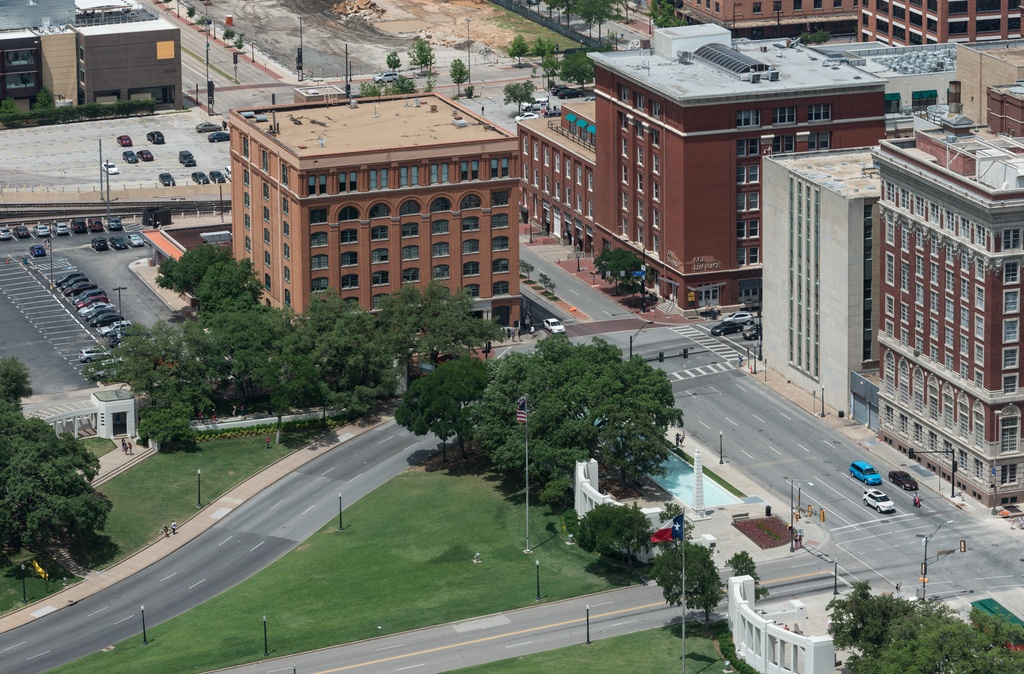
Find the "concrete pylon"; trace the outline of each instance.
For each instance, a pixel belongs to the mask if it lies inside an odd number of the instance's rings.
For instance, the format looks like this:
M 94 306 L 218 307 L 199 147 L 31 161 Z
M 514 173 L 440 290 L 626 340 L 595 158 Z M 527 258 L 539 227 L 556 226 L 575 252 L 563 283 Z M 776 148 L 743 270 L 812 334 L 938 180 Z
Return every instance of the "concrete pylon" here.
M 694 457 L 693 512 L 690 520 L 699 520 L 707 518 L 704 502 L 703 477 L 703 468 L 702 457 L 699 447 L 695 452 Z

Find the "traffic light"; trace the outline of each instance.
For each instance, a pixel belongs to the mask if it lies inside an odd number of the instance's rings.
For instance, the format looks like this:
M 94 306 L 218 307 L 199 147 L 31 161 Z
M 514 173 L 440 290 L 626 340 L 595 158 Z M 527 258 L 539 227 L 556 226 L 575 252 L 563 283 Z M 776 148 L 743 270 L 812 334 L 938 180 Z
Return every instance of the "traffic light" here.
M 297 48 L 296 65 L 296 69 L 300 71 L 303 69 L 302 47 Z
M 823 507 L 819 510 L 820 520 L 823 524 L 826 520 L 826 511 Z
M 921 573 L 922 577 L 926 577 L 927 575 L 927 563 L 922 561 L 921 566 Z
M 485 355 L 486 353 L 490 353 L 492 349 L 492 344 L 491 340 L 487 340 L 485 346 L 484 351 Z
M 961 539 L 960 544 L 960 552 L 966 552 L 967 550 L 966 541 Z
M 233 63 L 233 64 L 237 65 L 238 61 L 239 53 L 236 51 L 232 53 Z
M 915 459 L 915 452 L 913 448 L 912 447 L 908 449 L 908 458 L 913 459 Z
M 688 348 L 684 348 L 683 351 L 683 357 L 684 359 L 688 358 Z
M 211 80 L 208 80 L 207 85 L 208 105 L 212 106 L 214 103 L 215 83 Z
M 658 357 L 658 361 L 659 363 L 663 363 L 664 361 L 664 352 L 659 352 Z

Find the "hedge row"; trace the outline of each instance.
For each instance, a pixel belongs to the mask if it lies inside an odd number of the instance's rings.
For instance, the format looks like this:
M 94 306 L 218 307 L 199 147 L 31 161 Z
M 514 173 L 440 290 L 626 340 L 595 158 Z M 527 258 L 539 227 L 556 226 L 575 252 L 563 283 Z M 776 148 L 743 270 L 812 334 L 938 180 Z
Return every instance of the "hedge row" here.
M 198 432 L 196 436 L 196 442 L 202 442 L 217 439 L 258 436 L 276 433 L 277 427 L 276 422 L 266 424 L 237 428 L 222 429 Z M 349 423 L 351 419 L 343 415 L 329 417 L 325 419 L 305 419 L 282 423 L 282 432 L 308 430 L 306 429 L 326 427 L 335 428 Z
M 155 113 L 156 101 L 152 99 L 144 100 L 120 100 L 109 104 L 93 103 L 76 106 L 68 106 L 25 112 L 8 112 L 0 115 L 0 125 L 9 129 L 69 123 L 79 121 L 149 115 Z

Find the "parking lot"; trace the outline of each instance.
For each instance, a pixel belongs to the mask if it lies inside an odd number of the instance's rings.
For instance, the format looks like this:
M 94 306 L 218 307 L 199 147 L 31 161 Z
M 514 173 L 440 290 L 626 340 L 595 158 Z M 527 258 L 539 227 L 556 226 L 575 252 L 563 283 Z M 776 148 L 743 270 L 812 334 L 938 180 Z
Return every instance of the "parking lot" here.
M 0 184 L 4 189 L 47 188 L 51 191 L 84 192 L 99 190 L 101 177 L 100 144 L 102 140 L 102 158 L 116 165 L 118 173 L 109 176 L 111 197 L 126 189 L 159 187 L 158 175 L 165 172 L 172 174 L 178 186 L 189 185 L 193 171 L 223 170 L 229 163 L 229 142 L 208 142 L 209 133 L 196 133 L 195 128 L 198 123 L 221 119 L 193 110 L 188 112 L 169 112 L 146 117 L 105 120 L 25 129 L 0 133 L 0 154 L 9 158 L 0 169 Z M 153 154 L 153 161 L 128 164 L 122 158 L 122 152 L 148 150 Z M 187 168 L 178 162 L 178 152 L 186 149 L 195 156 L 197 167 Z M 161 131 L 166 143 L 157 145 L 147 141 L 146 136 L 149 131 Z M 120 147 L 115 140 L 122 135 L 130 136 L 133 147 Z
M 50 290 L 51 280 L 56 280 L 71 271 L 80 271 L 99 287 L 105 289 L 111 303 L 118 304 L 118 293 L 113 289 L 120 287 L 120 312 L 135 324 L 152 325 L 161 320 L 170 321 L 179 319 L 128 267 L 133 262 L 148 259 L 150 247 L 95 251 L 90 245 L 91 239 L 99 236 L 126 235 L 141 228 L 137 222 L 125 222 L 125 232 L 76 234 L 51 238 L 49 246 L 53 251 L 45 257 L 33 258 L 28 255 L 29 246 L 40 243 L 36 238 L 0 241 L 0 320 L 4 326 L 4 339 L 0 341 L 0 356 L 14 356 L 29 366 L 34 394 L 57 393 L 80 389 L 89 385 L 81 373 L 83 366 L 78 360 L 79 349 L 106 344 L 96 329 L 90 328 L 59 289 Z

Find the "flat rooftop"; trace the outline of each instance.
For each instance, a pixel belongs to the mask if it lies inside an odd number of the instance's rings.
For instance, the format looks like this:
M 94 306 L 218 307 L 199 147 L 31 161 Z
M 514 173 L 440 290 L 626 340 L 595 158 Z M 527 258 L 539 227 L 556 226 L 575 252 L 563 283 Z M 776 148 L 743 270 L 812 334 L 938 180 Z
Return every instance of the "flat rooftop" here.
M 274 138 L 299 158 L 326 155 L 356 154 L 400 148 L 404 150 L 467 142 L 514 140 L 516 136 L 467 111 L 442 96 L 428 94 L 383 100 L 359 99 L 356 108 L 346 103 L 271 106 L 259 108 L 232 109 L 231 124 L 239 128 L 249 125 L 266 134 L 275 118 L 279 131 Z M 255 117 L 245 118 L 244 113 L 253 113 Z
M 560 130 L 563 124 L 563 118 L 572 113 L 589 120 L 596 120 L 596 102 L 575 102 L 571 99 L 561 106 L 562 117 L 542 118 L 518 122 L 538 135 L 549 140 L 558 145 L 564 145 L 591 163 L 596 163 L 596 152 L 585 145 L 575 141 Z
M 845 90 L 884 90 L 885 80 L 847 64 L 827 59 L 820 53 L 801 46 L 789 47 L 787 40 L 731 41 L 727 30 L 710 25 L 655 30 L 654 48 L 631 51 L 593 52 L 588 54 L 598 65 L 674 100 L 681 105 L 703 105 L 719 102 L 820 94 L 826 91 Z M 738 68 L 751 63 L 761 74 L 760 82 L 745 81 Z M 701 48 L 708 44 L 718 45 L 719 65 L 701 57 Z M 768 73 L 771 69 L 778 72 L 777 79 L 771 82 Z
M 1024 40 L 1016 39 L 1014 40 L 1006 40 L 986 42 L 970 43 L 957 43 L 957 48 L 971 51 L 982 52 L 992 52 L 987 55 L 1015 66 L 1024 66 Z
M 77 25 L 75 30 L 84 35 L 102 35 L 124 33 L 138 33 L 162 30 L 178 30 L 178 28 L 166 20 L 144 17 L 143 20 L 126 22 L 106 23 L 100 23 L 88 25 Z
M 846 151 L 811 152 L 770 158 L 774 162 L 807 180 L 848 198 L 880 197 L 880 179 L 873 165 L 872 148 L 857 148 Z

